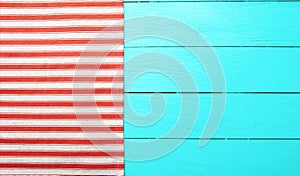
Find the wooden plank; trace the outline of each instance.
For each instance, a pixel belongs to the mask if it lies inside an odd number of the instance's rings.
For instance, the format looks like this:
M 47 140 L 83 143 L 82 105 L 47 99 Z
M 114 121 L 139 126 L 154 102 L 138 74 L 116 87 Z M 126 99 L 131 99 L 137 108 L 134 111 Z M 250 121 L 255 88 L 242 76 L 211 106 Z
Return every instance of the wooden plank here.
M 226 91 L 231 92 L 295 92 L 300 91 L 300 79 L 299 74 L 300 62 L 299 58 L 300 52 L 300 48 L 243 48 L 219 47 L 213 49 L 218 58 L 223 70 L 226 83 Z M 159 47 L 157 48 L 126 48 L 125 55 L 125 91 L 138 92 L 165 92 L 172 91 L 176 92 L 181 91 L 185 92 L 194 91 L 204 92 L 215 91 L 223 91 L 222 89 L 212 90 L 210 81 L 202 64 L 198 60 L 187 48 L 179 47 L 175 47 L 167 48 Z M 144 68 L 148 65 L 153 68 L 164 64 L 166 56 L 149 58 L 151 61 L 146 64 L 143 62 L 135 62 L 140 59 L 136 57 L 145 53 L 150 53 L 153 52 L 161 53 L 174 57 L 174 62 L 162 67 L 161 73 L 154 73 L 149 69 L 145 68 L 146 74 L 141 75 L 132 82 L 130 78 L 138 75 L 138 69 Z M 187 78 L 193 78 L 197 87 L 195 90 L 190 86 L 182 86 L 185 84 L 191 84 Z M 177 64 L 182 66 L 187 70 L 184 72 L 172 67 Z M 163 74 L 171 73 L 177 76 L 171 79 Z M 135 63 L 135 68 L 131 68 L 131 62 Z M 177 86 L 175 83 L 172 79 L 176 80 Z
M 235 176 L 251 176 L 255 175 L 260 176 L 270 175 L 283 176 L 292 176 L 297 175 L 300 171 L 299 164 L 300 166 L 300 141 L 210 141 L 209 144 L 201 148 L 198 146 L 199 140 L 187 140 L 181 147 L 165 156 L 158 159 L 141 162 L 134 162 L 126 161 L 125 166 L 125 175 L 141 175 L 145 176 L 162 175 L 184 175 L 197 176 L 201 175 L 206 176 L 222 176 L 226 175 Z M 141 148 L 139 152 L 153 152 L 149 149 Z M 125 160 L 126 158 L 126 152 L 128 155 L 130 149 L 125 147 Z
M 300 34 L 298 30 L 300 27 L 300 23 L 298 18 L 300 14 L 300 5 L 296 2 L 283 3 L 269 2 L 256 3 L 250 2 L 223 3 L 213 2 L 204 3 L 198 2 L 191 3 L 187 2 L 171 2 L 167 3 L 125 3 L 125 20 L 135 17 L 156 16 L 172 18 L 178 21 L 186 24 L 198 31 L 202 36 L 206 38 L 209 44 L 213 46 L 300 46 Z M 173 46 L 178 44 L 166 40 L 148 37 L 144 37 L 136 40 L 126 42 L 126 47 L 157 46 Z M 155 26 L 145 21 L 130 27 L 125 25 L 125 36 L 128 40 L 129 29 L 133 28 L 137 31 L 142 31 L 148 28 L 158 28 L 164 26 L 163 22 L 160 26 Z M 173 30 L 174 26 L 169 26 L 163 29 L 174 35 L 178 35 L 178 30 Z M 187 45 L 196 45 L 192 42 Z
M 226 97 L 226 104 L 223 118 L 217 131 L 214 138 L 299 138 L 300 118 L 299 119 L 300 109 L 300 102 L 299 104 L 300 95 L 274 94 L 228 94 Z M 194 115 L 194 102 L 189 101 L 189 97 L 197 96 L 197 94 L 189 94 L 185 95 L 175 94 L 163 94 L 164 102 L 154 98 L 150 101 L 151 94 L 126 94 L 125 99 L 125 138 L 160 138 L 165 137 L 167 133 L 177 128 L 183 131 L 166 137 L 178 138 L 199 138 L 202 133 L 209 116 L 211 101 L 211 95 L 199 95 L 199 114 Z M 138 119 L 146 121 L 143 127 L 139 125 L 141 124 L 137 119 L 133 119 L 134 115 L 131 111 L 139 114 Z M 191 135 L 185 136 L 184 132 L 192 129 Z M 178 124 L 179 119 L 184 119 L 185 123 L 181 125 Z M 187 104 L 190 108 L 183 109 L 183 103 Z M 181 116 L 180 113 L 187 111 L 189 112 Z M 197 121 L 195 125 L 192 122 L 196 117 Z
M 125 0 L 122 2 L 127 3 L 156 3 L 173 2 L 192 2 L 190 3 L 199 2 L 296 2 L 293 0 L 284 0 L 286 1 L 278 0 Z

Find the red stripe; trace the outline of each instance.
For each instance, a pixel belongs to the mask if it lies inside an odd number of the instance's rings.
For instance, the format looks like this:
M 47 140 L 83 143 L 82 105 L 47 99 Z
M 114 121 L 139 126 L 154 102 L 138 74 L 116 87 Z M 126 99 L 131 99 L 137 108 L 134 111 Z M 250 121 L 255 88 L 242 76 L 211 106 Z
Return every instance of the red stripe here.
M 46 156 L 53 157 L 57 156 L 58 157 L 63 156 L 67 157 L 74 156 L 86 156 L 90 157 L 107 156 L 124 156 L 122 152 L 113 151 L 109 151 L 109 153 L 97 151 L 86 151 L 88 152 L 82 151 L 78 151 L 74 152 L 70 151 L 63 152 L 57 151 L 49 151 L 45 152 L 41 151 L 6 151 L 2 150 L 1 152 L 0 150 L 0 156 L 26 156 L 31 157 Z
M 0 70 L 9 70 L 22 69 L 26 70 L 39 69 L 56 69 L 54 70 L 61 69 L 119 69 L 123 68 L 123 63 L 119 64 L 118 63 L 110 64 L 101 64 L 98 63 L 94 64 L 45 64 L 23 65 L 14 65 L 16 64 L 10 65 L 0 65 Z
M 41 138 L 35 139 L 6 139 L 0 138 L 0 145 L 1 143 L 4 144 L 72 144 L 77 145 L 75 144 L 82 145 L 87 145 L 98 144 L 103 145 L 120 144 L 124 144 L 124 143 L 123 139 L 110 139 L 96 140 L 90 141 L 90 140 L 72 139 L 58 139 L 60 138 L 54 139 L 39 139 Z
M 72 44 L 76 45 L 85 44 L 114 44 L 118 43 L 119 44 L 123 44 L 123 39 L 117 39 L 111 38 L 113 39 L 43 39 L 37 40 L 39 39 L 35 39 L 11 40 L 0 40 L 0 45 L 68 45 Z
M 27 95 L 40 94 L 44 94 L 49 95 L 49 94 L 53 95 L 58 94 L 108 94 L 117 93 L 122 94 L 123 92 L 121 90 L 117 89 L 112 89 L 106 88 L 108 89 L 102 88 L 104 89 L 97 88 L 99 89 L 12 89 L 0 89 L 0 94 L 12 94 Z
M 106 20 L 123 19 L 124 14 L 66 14 L 48 15 L 44 15 L 41 14 L 37 15 L 0 15 L 0 20 L 22 20 L 20 21 L 28 20 L 57 20 L 72 19 L 76 20 L 78 19 L 82 20 L 97 19 Z
M 0 113 L 0 119 L 21 119 L 25 120 L 40 119 L 51 119 L 55 120 L 59 119 L 63 120 L 64 119 L 77 119 L 79 116 L 75 114 L 8 114 Z M 80 117 L 80 119 L 98 119 L 100 118 L 106 120 L 119 120 L 123 119 L 123 114 L 81 114 Z
M 0 101 L 0 106 L 8 106 L 6 107 L 12 106 L 16 106 L 20 107 L 25 106 L 55 106 L 64 107 L 83 106 L 99 106 L 110 107 L 119 106 L 123 106 L 123 102 L 119 102 L 115 101 L 116 102 L 106 101 L 91 102 L 77 101 L 76 102 L 70 101 Z
M 124 168 L 124 164 L 43 164 L 37 163 L 39 164 L 31 163 L 0 163 L 0 168 L 27 168 L 46 169 L 62 169 L 66 168 L 71 169 L 102 169 L 100 170 L 107 169 L 122 169 Z
M 62 175 L 52 174 L 36 174 L 32 175 L 29 175 L 32 176 L 62 176 Z M 25 174 L 26 175 L 22 174 L 12 174 L 14 175 L 10 174 L 3 174 L 0 176 L 29 176 L 27 173 L 27 175 Z M 64 176 L 82 176 L 80 175 L 63 175 Z M 108 175 L 111 176 L 113 175 Z M 98 176 L 100 176 L 99 174 Z M 124 176 L 123 174 L 122 176 Z
M 31 126 L 0 126 L 0 131 L 4 131 L 9 132 L 14 131 L 14 132 L 18 131 L 31 132 L 121 132 L 123 131 L 123 127 L 121 126 L 115 126 L 97 127 L 84 127 L 84 131 L 81 127 L 60 127 L 50 126 L 52 127 L 46 126 L 41 127 Z
M 113 51 L 101 52 L 83 52 L 85 51 L 71 52 L 64 51 L 60 52 L 0 52 L 0 57 L 16 57 L 20 58 L 35 57 L 73 57 L 81 57 L 79 56 L 86 57 L 93 57 L 110 56 L 124 56 L 124 52 L 122 51 L 117 51 L 111 52 Z
M 50 8 L 69 7 L 123 7 L 123 2 L 53 2 L 49 3 L 45 2 L 46 3 L 41 2 L 37 3 L 5 3 L 1 2 L 0 5 L 0 7 L 5 8 L 45 8 Z
M 0 32 L 3 33 L 21 33 L 19 32 L 28 33 L 34 33 L 53 32 L 100 32 L 104 30 L 107 31 L 113 31 L 118 32 L 123 31 L 123 26 L 112 26 L 94 27 L 66 27 L 62 26 L 60 27 L 37 27 L 31 28 L 33 27 L 27 27 L 23 28 L 19 27 L 12 28 L 6 27 L 0 27 Z
M 62 175 L 52 174 L 36 174 L 32 175 L 29 176 L 62 176 Z M 25 174 L 26 175 L 22 174 L 12 174 L 14 175 L 8 174 L 3 174 L 0 176 L 28 176 L 28 173 L 27 175 Z M 80 175 L 63 175 L 64 176 L 82 176 Z M 113 175 L 108 175 L 111 176 Z M 100 176 L 99 174 L 98 176 Z M 123 174 L 122 176 L 124 176 Z
M 40 82 L 77 82 L 75 83 L 82 82 L 123 82 L 124 78 L 122 77 L 16 77 L 10 76 L 12 77 L 0 77 L 0 82 Z

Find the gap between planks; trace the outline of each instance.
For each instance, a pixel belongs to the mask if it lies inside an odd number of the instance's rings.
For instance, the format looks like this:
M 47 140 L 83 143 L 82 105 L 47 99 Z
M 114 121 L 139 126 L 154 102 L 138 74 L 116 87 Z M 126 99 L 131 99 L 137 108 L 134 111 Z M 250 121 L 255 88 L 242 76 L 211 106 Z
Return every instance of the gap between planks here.
M 194 48 L 300 48 L 300 46 L 124 46 L 124 48 L 129 48 L 127 49 L 136 48 L 187 48 L 185 47 Z
M 284 2 L 300 2 L 296 0 L 161 0 L 163 1 L 156 0 L 134 1 L 127 1 L 125 0 L 124 3 L 195 3 L 202 2 L 200 3 L 208 2 L 206 3 L 215 2 L 224 2 L 228 3 L 233 2 L 231 3 L 242 2 L 248 3 L 251 2 L 279 2 L 277 3 Z
M 151 94 L 155 93 L 166 94 L 300 94 L 300 92 L 124 92 L 124 94 Z
M 209 138 L 211 139 L 207 138 L 154 138 L 148 137 L 150 138 L 125 138 L 123 139 L 136 140 L 143 140 L 147 139 L 152 140 L 158 139 L 167 140 L 249 140 L 253 141 L 266 140 L 272 141 L 285 140 L 283 141 L 290 140 L 300 140 L 300 138 Z

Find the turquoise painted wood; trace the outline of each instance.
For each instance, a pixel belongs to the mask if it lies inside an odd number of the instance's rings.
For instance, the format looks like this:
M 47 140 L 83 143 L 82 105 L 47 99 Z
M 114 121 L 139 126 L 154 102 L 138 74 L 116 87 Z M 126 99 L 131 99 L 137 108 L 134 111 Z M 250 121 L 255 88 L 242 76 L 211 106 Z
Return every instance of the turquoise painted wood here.
M 217 138 L 299 138 L 300 120 L 299 112 L 300 114 L 300 95 L 281 95 L 249 94 L 228 94 L 226 98 L 226 104 L 222 121 L 214 137 Z M 157 138 L 162 137 L 176 126 L 180 118 L 185 119 L 187 123 L 195 118 L 197 119 L 195 126 L 182 125 L 182 130 L 192 129 L 191 135 L 187 136 L 180 134 L 170 137 L 177 138 L 200 138 L 209 115 L 211 102 L 211 95 L 199 95 L 200 106 L 199 107 L 199 116 L 191 114 L 182 116 L 179 114 L 183 111 L 181 105 L 184 100 L 180 94 L 164 94 L 165 101 L 165 105 L 157 101 L 152 104 L 148 103 L 152 94 L 130 94 L 125 97 L 128 101 L 125 105 L 125 137 L 130 138 Z M 151 116 L 147 117 L 145 115 L 149 113 L 154 114 L 157 118 L 155 123 L 146 127 L 135 124 L 130 117 L 129 108 L 139 114 L 141 118 L 151 118 Z M 162 112 L 159 107 L 164 107 Z M 150 119 L 148 123 L 153 122 Z M 191 96 L 198 96 L 192 94 Z
M 129 151 L 128 144 L 125 140 L 125 176 L 132 176 L 140 175 L 177 176 L 187 175 L 194 176 L 264 176 L 268 175 L 285 176 L 294 176 L 300 174 L 300 139 L 300 117 L 300 94 L 287 94 L 287 92 L 300 92 L 300 31 L 300 2 L 278 2 L 266 0 L 259 2 L 228 2 L 230 0 L 220 0 L 225 2 L 208 2 L 211 0 L 199 0 L 192 2 L 183 2 L 179 0 L 159 0 L 140 3 L 129 0 L 125 0 L 125 19 L 128 20 L 135 17 L 152 16 L 160 16 L 175 19 L 188 25 L 198 31 L 208 42 L 212 46 L 221 63 L 226 81 L 226 104 L 223 119 L 212 141 L 203 147 L 199 147 L 199 140 L 194 140 L 200 137 L 210 111 L 211 94 L 199 94 L 191 93 L 187 95 L 193 97 L 199 96 L 200 107 L 195 126 L 183 126 L 182 131 L 192 128 L 191 134 L 187 136 L 180 134 L 173 135 L 171 141 L 178 141 L 180 137 L 188 138 L 179 148 L 163 157 L 149 161 L 137 162 L 128 161 L 128 153 L 136 152 L 143 153 L 153 153 L 152 149 L 141 148 L 135 151 Z M 206 72 L 193 55 L 187 51 L 188 46 L 196 47 L 195 43 L 189 43 L 183 47 L 177 43 L 157 38 L 146 37 L 125 42 L 125 92 L 211 92 L 211 87 Z M 165 98 L 165 102 L 153 101 L 149 101 L 151 94 L 145 94 L 127 93 L 124 99 L 128 98 L 129 102 L 125 102 L 125 138 L 134 138 L 139 142 L 146 141 L 150 138 L 162 137 L 176 125 L 181 109 L 181 93 L 173 94 L 162 94 Z M 196 90 L 188 88 L 179 89 L 174 82 L 161 74 L 155 73 L 144 74 L 129 85 L 128 77 L 135 72 L 138 67 L 134 68 L 127 67 L 131 58 L 147 52 L 157 52 L 172 56 L 176 62 L 188 69 L 188 73 L 184 73 L 166 66 L 166 70 L 181 76 L 180 80 L 184 83 L 187 75 L 193 76 L 197 86 Z M 143 114 L 142 119 L 149 118 L 154 124 L 147 126 L 140 126 L 132 124 L 132 117 L 129 109 L 129 105 L 137 112 Z M 154 57 L 152 62 L 141 64 L 160 64 L 163 58 Z M 142 30 L 148 24 L 136 24 L 136 31 Z M 193 118 L 192 113 L 181 117 L 189 121 Z M 280 94 L 260 94 L 256 92 L 280 92 Z M 165 30 L 178 36 L 177 31 Z M 146 116 L 152 109 L 156 114 Z M 128 27 L 125 21 L 125 39 Z M 245 92 L 253 92 L 246 95 Z
M 213 48 L 218 58 L 223 70 L 226 83 L 226 91 L 231 92 L 296 92 L 300 90 L 300 48 L 228 48 Z M 128 48 L 125 50 L 125 91 L 134 92 L 167 92 L 171 91 L 178 92 L 192 91 L 207 92 L 211 92 L 211 85 L 206 72 L 202 65 L 194 55 L 185 48 L 172 48 Z M 173 57 L 175 63 L 179 64 L 186 68 L 187 72 L 181 72 L 171 67 L 165 67 L 162 71 L 162 73 L 157 73 L 149 72 L 138 77 L 131 83 L 126 77 L 130 77 L 130 75 L 136 75 L 136 69 L 127 66 L 131 59 L 148 52 L 154 52 L 163 53 L 172 57 Z M 194 82 L 197 86 L 196 90 L 190 87 L 184 88 L 180 84 L 185 84 L 188 77 L 193 77 Z M 140 67 L 143 67 L 143 64 L 160 65 L 165 58 L 161 57 L 162 58 L 153 58 L 153 62 L 149 63 L 140 62 Z M 176 82 L 162 74 L 169 72 L 174 73 L 178 75 L 178 81 Z
M 206 38 L 210 45 L 215 46 L 300 46 L 300 35 L 299 31 L 300 27 L 299 19 L 300 11 L 300 7 L 299 3 L 295 2 L 282 3 L 270 2 L 252 3 L 254 2 L 220 3 L 218 2 L 204 3 L 197 2 L 193 3 L 173 3 L 125 3 L 125 20 L 129 19 L 134 17 L 153 16 L 161 16 L 175 19 L 188 25 L 197 30 L 202 36 Z M 158 46 L 173 46 L 178 44 L 164 40 L 160 40 L 156 38 L 147 37 L 131 41 L 125 42 L 125 47 Z M 142 30 L 148 23 L 135 25 L 136 30 Z M 126 28 L 128 28 L 125 21 L 125 38 L 126 38 Z M 170 31 L 170 33 L 176 34 L 176 31 Z M 188 44 L 192 46 L 195 44 L 193 43 Z
M 142 175 L 145 176 L 161 175 L 168 176 L 179 176 L 183 175 L 196 176 L 253 176 L 264 176 L 268 175 L 281 176 L 294 176 L 299 175 L 300 171 L 300 149 L 299 151 L 300 141 L 210 141 L 209 144 L 202 148 L 198 146 L 199 141 L 195 140 L 187 140 L 183 145 L 173 152 L 166 156 L 159 159 L 142 162 L 132 162 L 126 161 L 125 166 L 125 175 L 130 176 Z M 151 150 L 146 150 L 141 148 L 140 151 L 145 152 L 151 152 Z
M 197 2 L 285 2 L 294 1 L 292 0 L 284 0 L 286 1 L 278 0 L 125 0 L 122 2 L 127 3 L 153 3 L 170 2 L 188 2 L 192 3 Z

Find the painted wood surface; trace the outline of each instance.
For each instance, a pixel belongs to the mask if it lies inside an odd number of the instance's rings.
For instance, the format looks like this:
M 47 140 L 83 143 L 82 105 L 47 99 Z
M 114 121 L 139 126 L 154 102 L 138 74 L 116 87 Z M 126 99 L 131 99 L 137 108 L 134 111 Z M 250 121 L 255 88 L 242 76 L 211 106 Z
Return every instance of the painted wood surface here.
M 250 140 L 244 141 L 239 140 L 235 141 L 210 141 L 209 144 L 202 148 L 198 146 L 199 140 L 187 140 L 182 146 L 168 155 L 159 159 L 142 162 L 125 162 L 125 175 L 130 176 L 141 175 L 145 176 L 162 175 L 173 176 L 171 175 L 210 176 L 222 176 L 226 175 L 235 176 L 251 176 L 255 175 L 259 176 L 272 175 L 277 176 L 298 175 L 300 171 L 299 165 L 300 163 L 300 151 L 299 149 L 300 141 L 248 141 Z M 141 151 L 147 152 L 151 152 L 151 150 L 141 149 Z
M 300 6 L 298 2 L 280 3 L 272 2 L 250 3 L 245 2 L 227 3 L 220 3 L 216 2 L 208 3 L 188 3 L 180 2 L 176 3 L 125 3 L 125 19 L 147 16 L 160 16 L 175 19 L 188 25 L 196 30 L 204 37 L 205 37 L 211 46 L 300 46 L 300 35 L 299 31 L 300 25 L 299 20 L 300 10 Z M 161 39 L 153 38 L 149 37 L 135 40 L 125 43 L 125 47 L 159 46 L 175 46 L 179 44 Z M 143 30 L 143 27 L 147 27 L 147 23 L 136 25 L 136 30 Z M 190 43 L 189 46 L 194 46 L 194 43 Z M 126 24 L 125 26 L 125 39 L 126 37 Z M 169 31 L 172 33 L 176 33 L 176 31 Z
M 125 161 L 125 175 L 158 175 L 177 176 L 186 175 L 197 176 L 201 175 L 208 176 L 250 176 L 254 175 L 261 176 L 269 175 L 284 176 L 291 176 L 298 175 L 300 162 L 300 131 L 300 106 L 299 102 L 300 82 L 300 34 L 299 30 L 300 2 L 275 2 L 278 0 L 254 0 L 240 1 L 222 0 L 218 1 L 212 0 L 171 0 L 139 1 L 125 0 L 125 18 L 128 20 L 135 17 L 152 16 L 160 16 L 175 19 L 190 26 L 199 32 L 213 48 L 222 65 L 226 82 L 226 104 L 222 122 L 213 140 L 203 147 L 199 147 L 199 138 L 209 115 L 211 102 L 211 86 L 203 66 L 197 62 L 195 56 L 188 51 L 188 47 L 200 47 L 194 43 L 183 46 L 173 42 L 156 38 L 142 38 L 125 42 L 125 97 L 130 102 L 125 102 L 125 138 L 141 142 L 161 137 L 176 126 L 181 110 L 181 96 L 186 95 L 179 92 L 189 92 L 188 96 L 199 96 L 200 107 L 197 122 L 189 136 L 177 135 L 165 140 L 179 140 L 178 138 L 187 138 L 185 142 L 174 151 L 161 158 L 147 161 L 139 162 Z M 135 69 L 126 67 L 130 59 L 146 52 L 157 52 L 169 55 L 189 70 L 188 73 L 177 72 L 183 79 L 187 76 L 193 76 L 198 89 L 179 89 L 173 81 L 161 74 L 149 73 L 137 78 L 133 84 L 129 84 L 126 79 L 126 75 L 134 74 Z M 155 123 L 146 127 L 131 124 L 129 116 L 129 105 L 136 112 L 142 114 L 141 118 L 153 118 L 148 112 L 162 112 L 160 116 L 154 115 Z M 150 101 L 151 92 L 170 92 L 162 94 L 165 98 L 165 102 Z M 141 148 L 135 152 L 152 153 L 151 149 Z M 142 30 L 147 24 L 136 25 L 136 30 Z M 153 58 L 153 64 L 159 64 L 161 58 Z M 181 117 L 190 120 L 193 116 L 185 115 Z M 125 142 L 125 158 L 129 151 Z M 166 67 L 166 71 L 177 71 Z M 184 125 L 183 130 L 192 127 Z M 176 34 L 176 30 L 168 32 Z M 126 37 L 126 23 L 125 25 L 125 39 Z
M 223 48 L 214 48 L 215 53 L 218 58 L 223 70 L 226 83 L 226 91 L 231 92 L 296 92 L 300 90 L 300 48 L 227 48 L 221 47 Z M 132 58 L 139 57 L 140 54 L 151 52 L 163 53 L 172 57 L 173 57 L 175 63 L 179 64 L 186 68 L 187 72 L 179 72 L 175 68 L 169 67 L 165 67 L 162 71 L 162 73 L 157 73 L 149 72 L 140 76 L 131 84 L 126 77 L 136 74 L 136 68 L 130 68 L 125 65 L 125 91 L 134 92 L 167 92 L 171 91 L 176 92 L 188 92 L 192 91 L 207 92 L 211 92 L 211 85 L 206 72 L 202 65 L 194 55 L 185 48 L 163 48 L 159 47 L 157 48 L 127 48 L 125 52 L 125 63 L 129 63 Z M 184 83 L 189 77 L 192 77 L 198 88 L 195 90 L 189 87 L 185 88 L 175 85 Z M 178 82 L 175 82 L 164 74 L 164 73 L 172 72 L 178 75 Z M 153 62 L 148 63 L 152 65 L 160 65 L 164 57 L 159 58 L 153 58 Z M 140 62 L 140 68 L 146 63 Z
M 300 120 L 300 101 L 300 95 L 286 95 L 246 94 L 228 94 L 226 97 L 226 104 L 222 121 L 217 132 L 214 137 L 217 138 L 299 138 Z M 199 114 L 197 115 L 192 114 L 186 115 L 181 115 L 182 109 L 182 103 L 186 103 L 181 94 L 163 94 L 165 104 L 152 100 L 152 104 L 149 103 L 152 94 L 130 94 L 125 97 L 129 100 L 125 105 L 125 129 L 125 138 L 145 138 L 143 137 L 155 138 L 163 137 L 168 132 L 174 128 L 177 124 L 179 119 L 182 118 L 188 121 L 193 121 L 193 118 L 197 118 L 196 126 L 183 126 L 181 130 L 192 129 L 190 136 L 184 136 L 180 134 L 172 137 L 175 138 L 199 138 L 208 119 L 212 102 L 211 95 L 199 95 Z M 154 114 L 158 116 L 155 123 L 148 127 L 138 125 L 131 123 L 129 108 L 138 113 L 140 118 L 147 118 L 151 119 L 153 115 L 147 116 L 147 114 Z M 198 96 L 197 94 L 187 95 L 188 96 Z M 160 106 L 164 107 L 162 112 Z M 161 111 L 156 113 L 151 111 Z
M 232 2 L 236 3 L 237 2 L 295 2 L 295 0 L 125 0 L 122 2 L 127 3 L 157 3 L 174 2 L 191 2 L 189 3 L 202 2 Z

